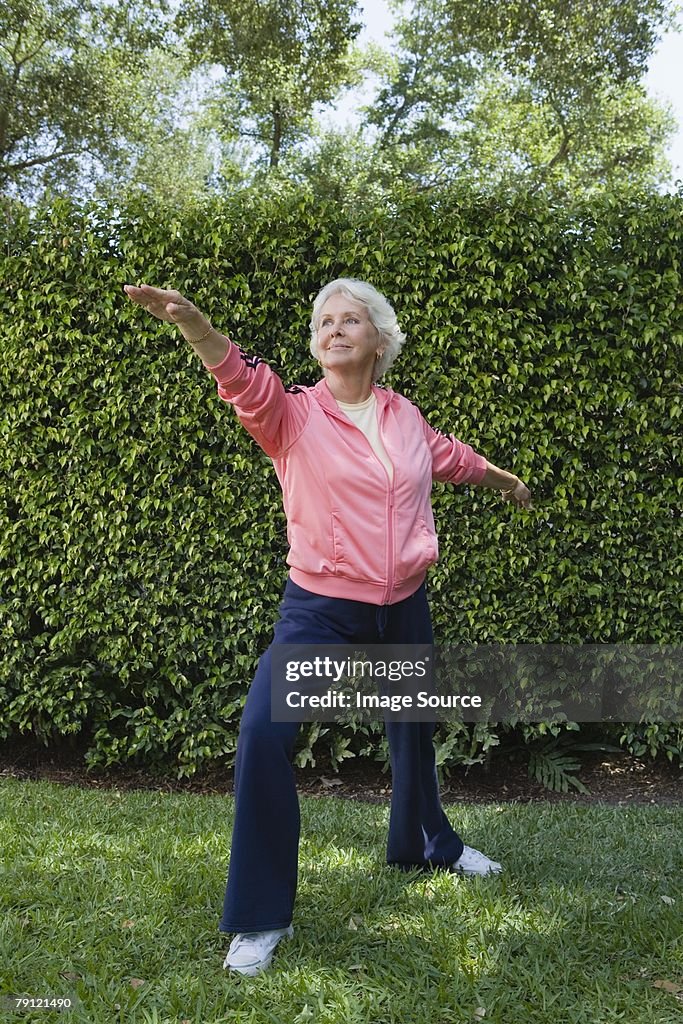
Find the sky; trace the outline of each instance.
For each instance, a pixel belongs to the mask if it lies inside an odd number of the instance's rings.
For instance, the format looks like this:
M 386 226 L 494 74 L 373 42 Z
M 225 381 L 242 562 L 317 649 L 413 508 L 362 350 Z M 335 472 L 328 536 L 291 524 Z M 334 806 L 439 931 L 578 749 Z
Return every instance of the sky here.
M 670 104 L 677 120 L 678 130 L 669 148 L 669 157 L 674 167 L 674 178 L 683 179 L 683 31 L 674 33 L 670 33 L 662 39 L 652 59 L 646 79 L 647 88 L 651 95 Z
M 674 179 L 683 180 L 683 31 L 670 32 L 662 39 L 653 56 L 645 82 L 647 88 L 651 95 L 670 104 L 678 125 L 678 131 L 671 143 L 668 154 L 674 169 Z M 366 27 L 357 41 L 362 44 L 372 40 L 380 44 L 388 45 L 384 35 L 394 21 L 385 0 L 361 0 L 360 6 L 364 11 L 363 20 Z M 358 102 L 358 95 L 348 97 L 337 106 L 338 116 L 341 121 L 348 117 Z

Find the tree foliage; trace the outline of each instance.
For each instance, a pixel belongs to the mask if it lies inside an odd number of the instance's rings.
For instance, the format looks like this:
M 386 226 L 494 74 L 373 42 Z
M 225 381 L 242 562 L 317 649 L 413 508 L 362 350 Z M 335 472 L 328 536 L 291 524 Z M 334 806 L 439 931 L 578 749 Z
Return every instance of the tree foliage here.
M 131 102 L 131 85 L 148 71 L 148 54 L 161 44 L 165 34 L 164 13 L 167 0 L 126 0 L 122 3 L 109 0 L 7 0 L 0 9 L 0 193 L 28 195 L 47 187 L 68 192 L 83 177 L 84 166 L 109 163 L 126 142 L 144 140 L 154 108 L 148 109 L 145 119 Z
M 267 163 L 270 168 L 277 168 L 282 154 L 310 131 L 314 106 L 332 100 L 343 87 L 355 79 L 353 64 L 349 59 L 349 45 L 362 28 L 360 22 L 352 20 L 357 8 L 357 0 L 331 0 L 323 5 L 316 0 L 218 0 L 184 0 L 176 24 L 187 37 L 196 62 L 206 65 L 219 65 L 225 74 L 213 102 L 222 136 L 230 140 L 241 137 L 251 139 L 267 153 Z
M 157 49 L 149 53 L 143 70 L 129 74 L 126 86 L 128 112 L 137 127 L 134 137 L 120 137 L 103 163 L 95 170 L 88 190 L 94 197 L 105 201 L 120 199 L 126 194 L 142 193 L 152 202 L 178 208 L 215 187 L 217 164 L 221 163 L 223 182 L 241 184 L 245 179 L 247 159 L 234 147 L 216 148 L 213 119 L 206 106 L 202 82 L 192 70 L 190 59 L 183 44 L 178 40 L 171 49 Z
M 397 58 L 367 115 L 367 124 L 377 129 L 377 149 L 388 155 L 400 173 L 417 180 L 442 183 L 455 177 L 486 186 L 506 181 L 535 186 L 550 184 L 571 191 L 613 187 L 626 183 L 654 184 L 665 174 L 664 144 L 673 127 L 671 117 L 646 95 L 641 81 L 659 33 L 670 23 L 671 9 L 666 0 L 532 0 L 482 0 L 419 0 L 397 21 Z
M 400 16 L 390 50 L 358 46 L 357 0 L 230 0 L 185 0 L 171 9 L 170 0 L 83 0 L 9 0 L 0 11 L 0 193 L 34 199 L 46 190 L 109 198 L 135 189 L 177 205 L 196 195 L 230 191 L 269 177 L 309 183 L 320 195 L 352 202 L 366 194 L 391 196 L 398 184 L 420 189 L 467 181 L 480 190 L 545 188 L 573 196 L 625 186 L 654 187 L 666 178 L 665 145 L 673 125 L 669 113 L 645 94 L 641 78 L 656 39 L 671 18 L 669 0 L 532 0 L 482 0 L 419 0 L 411 6 L 396 3 Z M 325 109 L 366 74 L 379 76 L 379 88 L 359 127 L 330 130 Z

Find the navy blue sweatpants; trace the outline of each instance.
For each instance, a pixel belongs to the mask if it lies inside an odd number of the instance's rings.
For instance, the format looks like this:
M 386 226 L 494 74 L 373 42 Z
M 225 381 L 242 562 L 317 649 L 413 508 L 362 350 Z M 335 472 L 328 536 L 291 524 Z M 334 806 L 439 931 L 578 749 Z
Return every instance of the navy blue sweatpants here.
M 249 932 L 285 928 L 291 923 L 296 890 L 300 815 L 291 757 L 300 724 L 271 721 L 271 647 L 262 655 L 247 697 L 240 728 L 235 767 L 235 817 L 224 911 L 218 930 L 225 932 Z M 441 809 L 433 744 L 434 722 L 385 722 L 392 775 L 392 797 L 386 862 L 402 867 L 447 867 L 459 858 L 464 846 Z M 312 594 L 289 580 L 287 584 L 272 642 L 318 644 L 362 643 L 433 644 L 432 628 L 424 583 L 414 595 L 393 605 L 381 606 Z

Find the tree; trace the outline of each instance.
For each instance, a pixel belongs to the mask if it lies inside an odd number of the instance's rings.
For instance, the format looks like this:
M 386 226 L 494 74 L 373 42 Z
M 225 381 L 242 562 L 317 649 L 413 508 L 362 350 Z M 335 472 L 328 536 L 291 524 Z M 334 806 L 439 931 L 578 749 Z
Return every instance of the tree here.
M 6 0 L 0 11 L 0 193 L 31 197 L 44 188 L 71 190 L 82 177 L 84 162 L 108 164 L 126 142 L 144 139 L 154 110 L 142 121 L 132 99 L 131 81 L 139 81 L 146 69 L 148 54 L 163 43 L 168 28 L 165 22 L 166 0 L 13 0 Z
M 184 0 L 175 23 L 180 33 L 186 33 L 197 65 L 219 65 L 224 74 L 212 103 L 217 128 L 223 140 L 249 139 L 266 152 L 267 167 L 277 168 L 283 154 L 304 138 L 311 129 L 315 105 L 329 101 L 358 77 L 348 48 L 361 29 L 361 24 L 352 20 L 358 0 L 329 0 L 324 4 L 316 0 Z
M 658 36 L 672 16 L 666 0 L 510 0 L 419 0 L 397 24 L 398 58 L 367 114 L 367 125 L 376 131 L 376 148 L 394 161 L 400 173 L 424 183 L 441 182 L 455 177 L 470 178 L 481 185 L 511 181 L 537 187 L 548 184 L 571 190 L 589 190 L 625 182 L 654 183 L 665 174 L 664 145 L 673 125 L 668 113 L 647 97 L 640 81 Z
M 234 185 L 241 185 L 249 176 L 248 158 L 234 147 L 217 150 L 213 122 L 205 102 L 206 87 L 200 76 L 192 73 L 188 55 L 180 40 L 169 50 L 156 49 L 148 54 L 144 68 L 128 77 L 126 84 L 129 116 L 138 127 L 144 125 L 144 131 L 123 137 L 105 160 L 92 169 L 89 193 L 95 198 L 109 200 L 122 198 L 125 193 L 143 193 L 151 199 L 178 208 L 194 197 L 205 196 L 216 189 L 219 159 L 222 179 Z

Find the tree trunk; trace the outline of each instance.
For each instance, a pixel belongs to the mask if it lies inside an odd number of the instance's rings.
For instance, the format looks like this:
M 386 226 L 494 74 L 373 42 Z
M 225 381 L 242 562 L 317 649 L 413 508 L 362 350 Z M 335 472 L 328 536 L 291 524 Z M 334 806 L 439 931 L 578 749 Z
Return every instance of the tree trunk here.
M 272 110 L 273 118 L 273 129 L 269 168 L 273 169 L 278 166 L 282 140 L 282 116 L 280 103 L 276 100 L 273 104 Z

